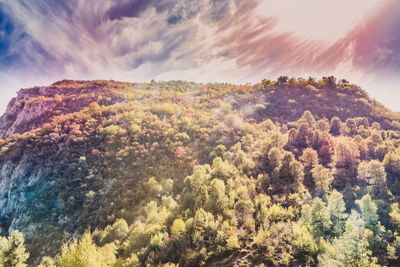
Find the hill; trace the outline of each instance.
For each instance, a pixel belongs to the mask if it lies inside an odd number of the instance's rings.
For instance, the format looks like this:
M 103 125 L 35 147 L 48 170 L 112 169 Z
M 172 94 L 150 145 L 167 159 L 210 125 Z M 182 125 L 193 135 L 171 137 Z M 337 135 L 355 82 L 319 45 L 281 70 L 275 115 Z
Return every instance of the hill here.
M 72 266 L 73 258 L 86 253 L 85 258 L 100 262 L 106 266 L 124 266 L 174 264 L 185 266 L 208 265 L 327 265 L 337 262 L 344 264 L 397 264 L 400 253 L 399 184 L 400 168 L 399 153 L 400 117 L 372 99 L 359 87 L 344 80 L 338 82 L 332 77 L 325 77 L 320 80 L 289 79 L 283 76 L 276 81 L 263 81 L 256 85 L 200 84 L 180 81 L 141 83 L 126 83 L 111 81 L 59 81 L 47 87 L 37 87 L 21 90 L 0 119 L 0 224 L 4 242 L 11 242 L 13 230 L 18 230 L 24 234 L 30 265 L 38 265 L 45 255 L 56 259 L 58 266 Z M 7 256 L 12 248 L 0 248 L 0 258 Z
M 227 84 L 197 84 L 178 81 L 147 84 L 133 84 L 110 81 L 77 81 L 65 80 L 57 82 L 47 87 L 37 87 L 20 90 L 17 97 L 11 100 L 5 113 L 0 119 L 0 138 L 4 139 L 16 133 L 20 134 L 39 127 L 58 115 L 63 115 L 79 111 L 86 107 L 93 102 L 106 106 L 124 101 L 127 94 L 135 94 L 129 91 L 147 90 L 146 94 L 163 91 L 170 92 L 177 92 L 182 96 L 187 97 L 202 96 L 206 95 L 206 99 L 197 99 L 202 102 L 223 100 L 233 105 L 233 109 L 238 109 L 248 118 L 255 117 L 258 121 L 268 118 L 274 121 L 284 122 L 293 121 L 299 117 L 307 110 L 311 111 L 317 119 L 324 118 L 330 119 L 335 115 L 343 121 L 352 117 L 365 117 L 371 121 L 379 122 L 384 129 L 400 129 L 400 115 L 387 110 L 383 105 L 371 98 L 359 87 L 343 79 L 337 84 L 334 77 L 325 77 L 318 82 L 312 78 L 295 80 L 282 76 L 278 82 L 264 80 L 259 84 L 252 86 L 238 86 Z M 258 108 L 254 106 L 258 104 Z

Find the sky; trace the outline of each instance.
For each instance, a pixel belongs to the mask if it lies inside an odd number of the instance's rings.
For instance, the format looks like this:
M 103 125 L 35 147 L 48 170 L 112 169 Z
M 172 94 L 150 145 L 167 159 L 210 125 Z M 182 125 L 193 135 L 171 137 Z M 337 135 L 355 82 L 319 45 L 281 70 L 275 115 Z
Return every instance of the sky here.
M 133 82 L 146 82 L 152 80 L 184 80 L 200 82 L 226 82 L 239 84 L 259 82 L 263 79 L 275 79 L 282 74 L 291 77 L 320 77 L 333 75 L 339 79 L 344 78 L 361 86 L 369 95 L 395 111 L 400 111 L 400 0 L 394 0 L 160 0 L 0 0 L 0 113 L 4 112 L 8 103 L 20 88 L 47 85 L 61 79 L 109 79 Z

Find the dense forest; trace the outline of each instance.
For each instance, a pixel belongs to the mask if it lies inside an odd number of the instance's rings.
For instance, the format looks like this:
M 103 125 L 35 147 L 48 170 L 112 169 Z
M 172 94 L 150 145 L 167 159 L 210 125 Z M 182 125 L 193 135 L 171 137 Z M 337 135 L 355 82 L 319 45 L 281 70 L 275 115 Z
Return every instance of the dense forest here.
M 10 103 L 0 121 L 0 218 L 0 266 L 52 266 L 67 267 L 102 266 L 400 266 L 400 114 L 392 112 L 370 97 L 359 87 L 343 79 L 338 81 L 333 77 L 298 79 L 281 76 L 275 81 L 265 80 L 255 85 L 202 84 L 180 81 L 140 83 L 135 84 L 111 81 L 59 81 L 49 86 L 24 89 Z

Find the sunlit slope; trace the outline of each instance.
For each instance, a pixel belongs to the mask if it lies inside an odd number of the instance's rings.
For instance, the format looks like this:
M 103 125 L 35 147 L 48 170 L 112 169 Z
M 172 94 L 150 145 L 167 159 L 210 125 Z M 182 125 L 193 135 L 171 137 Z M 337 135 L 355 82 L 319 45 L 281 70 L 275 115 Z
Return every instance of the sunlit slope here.
M 44 255 L 55 256 L 62 243 L 79 236 L 87 229 L 93 230 L 96 244 L 101 246 L 114 241 L 118 249 L 117 258 L 122 262 L 134 254 L 142 265 L 164 263 L 169 259 L 190 266 L 209 263 L 230 265 L 235 263 L 298 264 L 315 261 L 323 252 L 318 240 L 323 237 L 330 242 L 346 233 L 345 220 L 357 205 L 355 201 L 370 193 L 379 205 L 379 223 L 392 231 L 384 242 L 393 244 L 395 228 L 390 220 L 390 205 L 396 202 L 399 189 L 396 153 L 400 137 L 398 116 L 367 96 L 360 88 L 345 81 L 337 82 L 331 77 L 316 81 L 281 77 L 276 81 L 264 81 L 255 85 L 201 84 L 177 81 L 136 84 L 108 81 L 61 81 L 49 86 L 21 90 L 0 120 L 0 177 L 0 221 L 3 236 L 15 229 L 23 232 L 31 257 L 28 261 L 38 263 Z M 339 190 L 346 205 L 340 222 L 327 224 L 322 232 L 308 228 L 305 204 L 326 205 L 333 189 Z M 293 235 L 293 229 L 299 230 L 308 243 L 301 245 L 273 243 L 277 250 L 265 252 L 263 241 L 279 239 L 281 230 Z M 173 224 L 186 230 L 182 236 L 184 245 L 175 254 L 177 233 L 173 233 Z M 112 235 L 109 228 L 121 218 L 127 224 L 123 233 Z M 383 169 L 385 174 L 384 182 L 370 181 L 370 169 Z M 206 228 L 194 229 L 189 220 L 210 222 Z M 371 248 L 376 256 L 385 249 L 382 244 L 371 242 Z M 209 241 L 196 239 L 194 235 L 204 235 L 209 231 L 213 235 Z M 362 162 L 372 162 L 363 176 L 359 170 Z M 148 235 L 139 236 L 139 230 L 147 231 Z M 324 178 L 320 182 L 313 172 Z M 157 241 L 163 244 L 158 247 L 152 243 Z

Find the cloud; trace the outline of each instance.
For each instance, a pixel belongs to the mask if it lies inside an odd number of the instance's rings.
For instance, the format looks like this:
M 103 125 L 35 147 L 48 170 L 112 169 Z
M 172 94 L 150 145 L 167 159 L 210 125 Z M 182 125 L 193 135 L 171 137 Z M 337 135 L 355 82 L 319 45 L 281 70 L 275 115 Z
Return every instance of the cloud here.
M 8 14 L 12 15 L 13 23 L 23 30 L 20 34 L 26 35 L 29 42 L 23 42 L 17 39 L 13 43 L 20 47 L 18 52 L 29 56 L 29 61 L 26 68 L 46 73 L 56 69 L 58 73 L 73 77 L 96 76 L 109 72 L 129 72 L 146 63 L 154 63 L 154 71 L 147 76 L 156 76 L 168 69 L 173 68 L 177 69 L 197 66 L 203 62 L 212 60 L 214 56 L 208 54 L 216 30 L 226 30 L 227 22 L 226 18 L 229 14 L 233 1 L 195 1 L 191 0 L 171 1 L 120 1 L 98 0 L 61 2 L 45 1 L 17 1 L 5 0 L 4 5 Z M 237 12 L 235 16 L 243 16 Z M 7 51 L 8 57 L 11 51 Z M 204 35 L 209 32 L 209 36 Z

